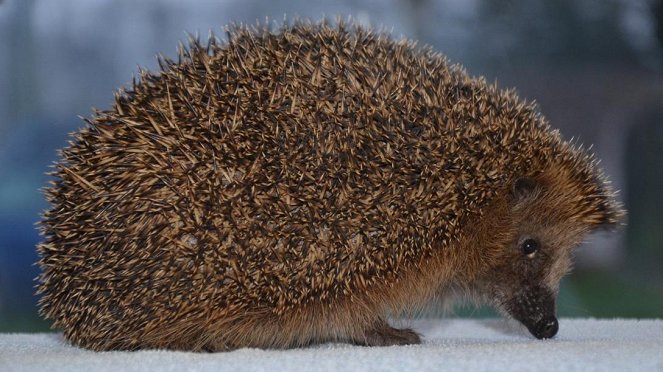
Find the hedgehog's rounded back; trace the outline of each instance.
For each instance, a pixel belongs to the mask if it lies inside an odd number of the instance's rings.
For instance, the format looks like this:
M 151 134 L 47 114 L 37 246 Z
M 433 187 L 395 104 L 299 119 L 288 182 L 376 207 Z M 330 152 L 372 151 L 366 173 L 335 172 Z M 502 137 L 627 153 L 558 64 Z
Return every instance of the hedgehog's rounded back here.
M 155 347 L 195 349 L 247 346 L 280 347 L 299 345 L 315 340 L 343 338 L 346 317 L 367 317 L 380 298 L 388 308 L 401 306 L 407 297 L 397 291 L 418 291 L 397 285 L 427 262 L 455 259 L 452 244 L 459 239 L 467 220 L 481 215 L 485 207 L 517 177 L 535 174 L 552 161 L 571 164 L 588 188 L 597 184 L 589 159 L 560 140 L 531 106 L 521 102 L 512 94 L 468 77 L 461 68 L 449 66 L 441 55 L 351 25 L 297 24 L 275 33 L 241 28 L 230 31 L 228 43 L 191 44 L 176 61 L 162 60 L 160 73 L 143 72 L 132 88 L 118 94 L 113 109 L 96 113 L 63 153 L 47 195 L 52 206 L 43 219 L 44 242 L 39 247 L 43 272 L 40 278 L 41 310 L 74 343 L 96 349 Z M 282 335 L 317 316 L 334 325 L 331 330 L 317 323 L 300 336 Z M 597 210 L 605 200 L 590 200 Z M 250 327 L 262 329 L 248 336 Z M 352 307 L 352 315 L 341 312 Z

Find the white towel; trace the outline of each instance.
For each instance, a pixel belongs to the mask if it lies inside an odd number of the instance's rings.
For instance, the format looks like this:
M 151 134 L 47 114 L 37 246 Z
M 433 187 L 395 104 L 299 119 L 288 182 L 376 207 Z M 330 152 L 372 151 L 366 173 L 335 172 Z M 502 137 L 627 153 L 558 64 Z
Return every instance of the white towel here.
M 536 340 L 521 326 L 512 321 L 502 320 L 424 319 L 408 322 L 400 321 L 399 325 L 411 326 L 422 333 L 424 342 L 420 345 L 384 347 L 363 347 L 344 344 L 326 344 L 302 349 L 284 350 L 242 349 L 230 352 L 210 353 L 197 353 L 151 350 L 132 352 L 94 352 L 70 346 L 57 333 L 23 334 L 0 334 L 0 371 L 267 371 L 467 371 L 528 370 L 586 371 L 597 370 L 626 371 L 663 371 L 663 320 L 631 320 L 561 319 L 559 334 L 553 340 Z

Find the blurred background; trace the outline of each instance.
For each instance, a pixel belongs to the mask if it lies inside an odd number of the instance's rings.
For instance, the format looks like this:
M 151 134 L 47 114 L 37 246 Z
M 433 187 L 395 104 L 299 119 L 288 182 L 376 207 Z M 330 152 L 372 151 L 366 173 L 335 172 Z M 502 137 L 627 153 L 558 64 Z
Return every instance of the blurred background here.
M 577 251 L 576 269 L 563 283 L 559 305 L 560 316 L 601 317 L 663 317 L 663 0 L 361 0 L 357 1 L 261 0 L 132 1 L 128 0 L 0 0 L 0 332 L 46 330 L 50 326 L 37 316 L 33 279 L 37 274 L 35 246 L 40 239 L 34 224 L 47 206 L 39 190 L 49 179 L 44 174 L 57 157 L 56 149 L 66 145 L 68 133 L 84 125 L 78 116 L 89 116 L 91 107 L 109 108 L 115 90 L 131 81 L 139 66 L 155 70 L 157 52 L 174 58 L 177 43 L 186 38 L 185 31 L 206 36 L 210 29 L 223 36 L 222 27 L 231 22 L 250 23 L 296 17 L 351 16 L 364 25 L 382 27 L 397 37 L 403 36 L 432 45 L 455 62 L 463 63 L 472 75 L 482 75 L 504 88 L 515 87 L 522 97 L 537 101 L 543 114 L 568 138 L 575 137 L 587 145 L 591 143 L 629 212 L 629 225 L 617 234 L 594 236 Z M 461 316 L 491 316 L 489 309 L 458 309 Z

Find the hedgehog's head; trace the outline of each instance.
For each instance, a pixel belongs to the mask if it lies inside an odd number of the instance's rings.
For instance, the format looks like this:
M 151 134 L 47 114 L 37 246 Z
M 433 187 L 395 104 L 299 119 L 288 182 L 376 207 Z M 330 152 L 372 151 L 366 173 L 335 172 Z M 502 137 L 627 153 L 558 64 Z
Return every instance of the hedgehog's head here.
M 617 225 L 623 213 L 600 175 L 594 171 L 578 173 L 578 169 L 572 169 L 559 163 L 534 177 L 521 177 L 512 181 L 491 217 L 486 219 L 478 234 L 482 246 L 480 251 L 483 270 L 476 289 L 499 310 L 522 322 L 536 338 L 549 338 L 554 336 L 558 329 L 555 307 L 555 302 L 560 280 L 571 269 L 571 256 L 573 248 L 580 244 L 589 233 L 597 229 Z

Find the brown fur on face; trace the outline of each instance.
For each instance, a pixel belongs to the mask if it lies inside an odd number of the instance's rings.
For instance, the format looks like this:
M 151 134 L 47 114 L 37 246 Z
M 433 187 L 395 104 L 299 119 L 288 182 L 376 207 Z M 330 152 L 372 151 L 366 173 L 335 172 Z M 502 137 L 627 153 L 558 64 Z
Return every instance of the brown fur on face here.
M 543 320 L 553 321 L 555 316 L 555 302 L 561 278 L 571 270 L 571 256 L 573 248 L 580 244 L 591 231 L 616 225 L 623 213 L 601 184 L 593 185 L 598 176 L 592 176 L 588 179 L 571 178 L 572 170 L 567 167 L 578 165 L 562 161 L 552 163 L 540 174 L 533 178 L 524 177 L 516 180 L 511 190 L 495 203 L 481 223 L 482 228 L 475 238 L 482 247 L 475 252 L 481 257 L 486 258 L 480 272 L 474 292 L 485 298 L 499 310 L 519 320 L 535 334 L 535 325 Z M 523 251 L 523 245 L 530 240 L 536 242 L 538 249 L 533 253 L 528 254 Z M 592 185 L 591 192 L 583 194 L 580 190 L 587 190 L 587 183 Z M 591 169 L 586 174 L 591 175 Z
M 442 292 L 472 293 L 494 300 L 509 313 L 533 324 L 536 335 L 550 335 L 539 330 L 540 316 L 529 308 L 549 307 L 560 276 L 568 268 L 567 253 L 593 225 L 616 223 L 619 209 L 592 159 L 563 140 L 536 110 L 513 93 L 470 77 L 461 67 L 448 64 L 444 56 L 354 25 L 300 22 L 277 31 L 239 27 L 230 30 L 227 44 L 211 38 L 206 46 L 195 40 L 180 51 L 177 61 L 161 59 L 159 72 L 143 71 L 132 87 L 120 92 L 110 110 L 96 112 L 63 151 L 46 194 L 51 206 L 41 224 L 44 240 L 40 245 L 40 311 L 72 343 L 96 350 L 159 348 L 191 350 L 225 350 L 243 347 L 286 348 L 333 340 L 373 346 L 419 342 L 415 333 L 390 327 L 386 316 L 414 311 Z M 530 262 L 522 259 L 517 247 L 526 234 L 542 239 L 542 249 Z

